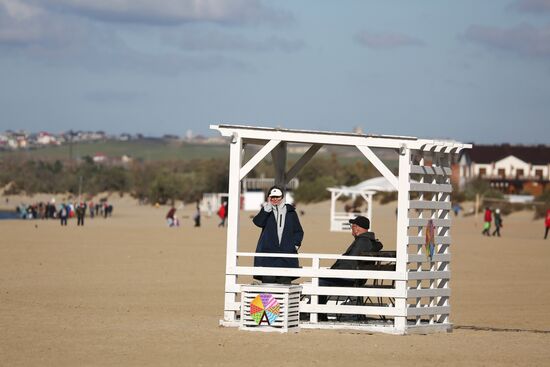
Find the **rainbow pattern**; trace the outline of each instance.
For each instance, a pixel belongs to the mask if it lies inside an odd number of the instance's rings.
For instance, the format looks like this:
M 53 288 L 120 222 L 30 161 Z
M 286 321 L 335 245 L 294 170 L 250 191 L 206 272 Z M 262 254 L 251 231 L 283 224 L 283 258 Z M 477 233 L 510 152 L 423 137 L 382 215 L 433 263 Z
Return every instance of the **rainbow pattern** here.
M 250 305 L 250 314 L 254 321 L 258 325 L 265 321 L 269 325 L 273 324 L 279 315 L 280 313 L 280 306 L 277 300 L 270 294 L 260 294 L 254 298 Z

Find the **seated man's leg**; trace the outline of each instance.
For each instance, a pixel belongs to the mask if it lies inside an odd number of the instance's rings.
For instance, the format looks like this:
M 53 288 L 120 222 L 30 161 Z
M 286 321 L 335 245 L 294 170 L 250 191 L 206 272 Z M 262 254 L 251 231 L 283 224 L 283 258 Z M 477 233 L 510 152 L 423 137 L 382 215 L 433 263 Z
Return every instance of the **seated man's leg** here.
M 354 280 L 352 279 L 330 278 L 320 278 L 319 281 L 319 286 L 328 287 L 353 287 L 354 285 Z M 325 304 L 327 303 L 328 297 L 324 295 L 319 295 L 319 304 Z

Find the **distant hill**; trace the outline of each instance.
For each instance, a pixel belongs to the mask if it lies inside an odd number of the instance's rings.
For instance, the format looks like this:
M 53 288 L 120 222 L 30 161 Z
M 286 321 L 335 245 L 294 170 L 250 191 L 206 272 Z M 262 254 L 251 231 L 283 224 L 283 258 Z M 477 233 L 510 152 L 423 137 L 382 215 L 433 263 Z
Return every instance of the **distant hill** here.
M 15 157 L 26 159 L 51 161 L 58 160 L 71 160 L 100 155 L 112 160 L 120 160 L 122 156 L 127 156 L 136 161 L 160 161 L 206 159 L 229 159 L 229 144 L 207 144 L 191 143 L 175 140 L 156 138 L 145 138 L 127 141 L 111 140 L 92 142 L 76 142 L 71 145 L 67 144 L 59 146 L 48 146 L 40 148 L 0 151 L 0 158 Z M 329 146 L 326 151 L 317 155 L 334 155 L 339 162 L 345 164 L 357 161 L 366 161 L 364 157 L 357 149 L 334 146 Z M 391 169 L 397 169 L 397 153 L 390 150 L 375 150 L 377 154 Z M 303 153 L 289 152 L 288 157 L 289 161 L 295 161 L 301 157 Z M 254 150 L 258 150 L 261 146 L 253 146 L 253 150 L 246 153 L 245 161 L 251 157 Z
M 5 157 L 18 157 L 31 159 L 60 160 L 76 159 L 88 156 L 93 157 L 97 155 L 103 155 L 112 159 L 118 159 L 125 155 L 135 160 L 154 161 L 179 160 L 188 160 L 198 158 L 206 159 L 211 158 L 221 158 L 228 157 L 229 153 L 229 145 L 197 144 L 159 139 L 141 139 L 126 141 L 109 140 L 98 142 L 81 142 L 59 146 L 50 146 L 39 148 L 26 150 L 0 151 L 0 158 Z

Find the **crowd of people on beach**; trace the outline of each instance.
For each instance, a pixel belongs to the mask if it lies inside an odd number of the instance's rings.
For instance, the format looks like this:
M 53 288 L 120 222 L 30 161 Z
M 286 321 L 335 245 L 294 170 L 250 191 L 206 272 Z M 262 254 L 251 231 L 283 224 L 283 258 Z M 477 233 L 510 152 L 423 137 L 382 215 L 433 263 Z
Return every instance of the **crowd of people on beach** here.
M 24 219 L 28 220 L 37 219 L 44 220 L 49 219 L 60 220 L 61 226 L 66 226 L 68 219 L 77 218 L 77 226 L 84 226 L 84 220 L 87 215 L 92 219 L 97 216 L 107 218 L 113 215 L 113 205 L 102 199 L 98 204 L 92 201 L 86 202 L 83 201 L 63 202 L 56 206 L 55 198 L 49 202 L 40 201 L 29 205 L 22 203 L 16 207 L 16 212 L 20 219 Z
M 171 206 L 166 215 L 165 214 L 165 219 L 168 227 L 178 227 L 182 224 L 176 213 L 177 211 L 176 206 Z M 218 227 L 225 227 L 225 223 L 227 218 L 228 213 L 227 208 L 227 202 L 224 201 L 220 206 L 217 212 L 217 214 L 220 220 Z M 200 202 L 197 201 L 194 213 L 192 218 L 194 223 L 194 227 L 201 227 L 201 211 Z M 207 215 L 209 218 L 211 215 L 211 205 L 209 201 L 208 203 L 209 211 Z

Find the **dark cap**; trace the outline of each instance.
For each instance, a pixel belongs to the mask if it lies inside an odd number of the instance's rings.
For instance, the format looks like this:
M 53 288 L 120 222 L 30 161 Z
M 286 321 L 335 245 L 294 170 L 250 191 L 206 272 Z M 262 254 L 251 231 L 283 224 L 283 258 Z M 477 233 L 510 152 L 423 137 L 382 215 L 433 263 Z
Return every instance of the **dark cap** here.
M 358 226 L 368 230 L 370 227 L 370 220 L 367 218 L 363 216 L 357 216 L 356 218 L 348 220 L 350 224 L 355 224 Z

